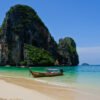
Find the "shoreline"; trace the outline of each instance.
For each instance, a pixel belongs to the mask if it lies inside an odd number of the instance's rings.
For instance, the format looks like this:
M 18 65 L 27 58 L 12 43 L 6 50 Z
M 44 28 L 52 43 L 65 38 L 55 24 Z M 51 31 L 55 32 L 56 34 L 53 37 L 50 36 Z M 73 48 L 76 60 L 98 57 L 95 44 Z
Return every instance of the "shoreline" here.
M 38 92 L 39 91 L 32 90 L 18 85 L 11 83 L 7 82 L 4 80 L 0 79 L 0 100 L 35 100 L 33 99 L 37 100 L 41 100 L 42 97 L 43 99 L 44 100 L 54 100 L 54 99 L 48 96 Z
M 17 85 L 23 87 L 27 89 L 33 90 L 40 93 L 41 94 L 42 94 L 50 98 L 53 98 L 55 100 L 67 100 L 65 99 L 70 100 L 100 100 L 100 99 L 99 95 L 93 95 L 88 92 L 90 91 L 86 91 L 84 92 L 76 88 L 64 87 L 52 84 L 49 84 L 47 83 L 34 80 L 27 79 L 21 78 L 17 78 L 5 77 L 1 77 L 0 75 L 0 80 L 4 80 L 5 82 Z

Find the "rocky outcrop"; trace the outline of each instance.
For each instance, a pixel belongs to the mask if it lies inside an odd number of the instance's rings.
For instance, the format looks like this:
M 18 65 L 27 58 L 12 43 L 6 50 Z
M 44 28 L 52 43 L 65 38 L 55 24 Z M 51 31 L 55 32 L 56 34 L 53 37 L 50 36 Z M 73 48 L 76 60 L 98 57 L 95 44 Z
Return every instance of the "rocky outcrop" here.
M 63 39 L 61 39 L 59 40 L 58 49 L 60 56 L 61 54 L 63 58 L 61 59 L 61 63 L 65 65 L 75 66 L 79 64 L 79 60 L 78 55 L 76 50 L 76 46 L 75 41 L 71 38 L 67 37 Z
M 53 38 L 50 34 L 48 30 L 44 24 L 40 19 L 39 17 L 33 9 L 27 6 L 23 5 L 17 5 L 13 7 L 11 7 L 11 8 L 7 13 L 3 23 L 2 28 L 4 29 L 3 31 L 5 38 L 6 43 L 8 44 L 8 51 L 9 49 L 8 58 L 9 58 L 8 61 L 10 63 L 14 62 L 15 63 L 16 63 L 16 59 L 18 59 L 19 61 L 23 61 L 24 59 L 24 46 L 25 42 L 27 44 L 33 45 L 40 48 L 43 48 L 48 51 L 52 54 L 52 55 L 57 56 L 55 55 L 57 50 L 57 45 Z
M 91 64 L 86 63 L 82 63 L 81 66 L 89 66 Z
M 24 5 L 16 5 L 12 7 L 11 7 L 9 11 L 6 14 L 6 16 L 1 27 L 2 34 L 0 34 L 0 40 L 2 40 L 4 45 L 4 43 L 7 44 L 7 50 L 5 54 L 8 54 L 2 59 L 6 59 L 5 62 L 5 64 L 10 64 L 12 65 L 19 64 L 25 60 L 25 50 L 24 48 L 25 44 L 36 47 L 36 48 L 43 49 L 49 52 L 55 61 L 58 61 L 62 66 L 63 62 L 66 66 L 67 65 L 69 64 L 69 59 L 67 58 L 70 58 L 70 65 L 76 65 L 78 64 L 78 60 L 75 60 L 75 58 L 78 59 L 78 57 L 76 51 L 76 45 L 70 44 L 73 43 L 66 42 L 66 47 L 68 47 L 65 52 L 64 50 L 64 52 L 66 55 L 65 57 L 63 53 L 63 48 L 62 49 L 61 42 L 62 42 L 61 40 L 58 46 L 54 39 L 51 35 L 48 29 L 41 20 L 37 14 L 31 7 Z M 68 51 L 68 48 L 70 48 L 71 47 L 75 47 L 75 51 L 73 53 Z M 63 61 L 64 59 L 64 63 Z M 69 56 L 71 57 L 68 57 Z

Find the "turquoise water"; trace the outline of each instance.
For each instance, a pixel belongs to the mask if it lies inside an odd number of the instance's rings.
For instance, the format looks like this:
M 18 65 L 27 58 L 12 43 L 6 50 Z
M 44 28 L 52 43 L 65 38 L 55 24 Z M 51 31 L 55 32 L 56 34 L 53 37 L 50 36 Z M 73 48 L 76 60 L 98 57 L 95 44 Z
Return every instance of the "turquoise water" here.
M 67 86 L 72 87 L 76 87 L 91 88 L 95 89 L 100 90 L 100 65 L 96 66 L 84 66 L 68 67 L 55 67 L 57 68 L 62 68 L 64 70 L 64 74 L 63 76 L 51 77 L 45 78 L 47 77 L 39 78 L 37 80 L 46 82 L 51 83 L 55 83 L 55 84 Z M 0 74 L 1 76 L 14 77 L 21 77 L 28 78 L 34 80 L 34 77 L 33 79 L 27 68 L 23 68 L 7 67 L 2 67 L 1 65 L 0 70 Z M 49 67 L 44 68 L 46 67 L 33 67 L 32 70 L 34 71 L 45 72 L 46 68 L 47 68 Z M 54 67 L 50 67 L 53 68 L 54 68 Z

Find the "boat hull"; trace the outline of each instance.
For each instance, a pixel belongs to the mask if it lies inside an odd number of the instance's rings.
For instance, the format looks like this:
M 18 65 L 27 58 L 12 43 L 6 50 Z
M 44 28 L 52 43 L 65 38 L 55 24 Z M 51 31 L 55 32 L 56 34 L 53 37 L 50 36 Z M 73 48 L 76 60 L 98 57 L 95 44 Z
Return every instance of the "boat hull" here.
M 46 73 L 36 72 L 30 71 L 33 77 L 37 78 L 40 77 L 51 77 L 58 76 L 62 76 L 64 74 L 59 72 L 60 73 Z

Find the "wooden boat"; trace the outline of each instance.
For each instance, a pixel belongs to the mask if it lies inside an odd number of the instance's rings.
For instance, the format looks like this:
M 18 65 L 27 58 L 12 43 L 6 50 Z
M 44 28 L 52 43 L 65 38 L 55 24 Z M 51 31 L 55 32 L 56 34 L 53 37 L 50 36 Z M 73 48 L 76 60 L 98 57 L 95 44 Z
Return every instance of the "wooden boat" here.
M 44 72 L 46 73 L 40 72 L 34 72 L 31 70 L 29 70 L 33 77 L 37 78 L 40 77 L 48 77 L 61 76 L 63 75 L 63 72 Z

